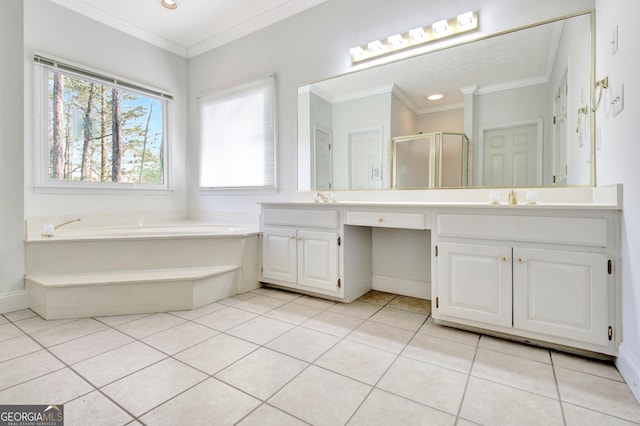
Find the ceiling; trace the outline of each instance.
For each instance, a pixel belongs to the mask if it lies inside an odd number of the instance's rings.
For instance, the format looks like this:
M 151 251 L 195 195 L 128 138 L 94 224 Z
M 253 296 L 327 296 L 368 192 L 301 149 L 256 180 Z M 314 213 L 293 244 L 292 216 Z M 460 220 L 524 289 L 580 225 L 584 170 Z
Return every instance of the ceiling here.
M 184 57 L 193 57 L 325 2 L 327 0 L 177 0 L 178 8 L 174 10 L 168 10 L 160 5 L 160 0 L 49 0 L 55 3 Z

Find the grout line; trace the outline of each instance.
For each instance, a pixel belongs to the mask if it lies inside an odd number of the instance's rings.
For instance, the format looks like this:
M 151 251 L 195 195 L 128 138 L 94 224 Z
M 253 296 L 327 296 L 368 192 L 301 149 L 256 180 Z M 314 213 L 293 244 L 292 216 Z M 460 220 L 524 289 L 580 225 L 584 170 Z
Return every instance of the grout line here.
M 567 422 L 566 417 L 564 410 L 564 406 L 560 390 L 558 379 L 556 372 L 556 368 L 551 351 L 548 351 L 549 357 L 551 361 L 551 366 L 553 374 L 556 390 L 562 418 L 564 426 L 567 426 Z
M 478 336 L 478 341 L 477 339 L 474 355 L 470 366 L 462 396 L 460 402 L 458 410 L 455 416 L 456 417 L 454 425 L 457 425 L 461 418 L 460 416 L 468 388 L 470 380 L 472 376 L 471 373 L 476 360 L 479 348 L 480 342 L 480 336 Z

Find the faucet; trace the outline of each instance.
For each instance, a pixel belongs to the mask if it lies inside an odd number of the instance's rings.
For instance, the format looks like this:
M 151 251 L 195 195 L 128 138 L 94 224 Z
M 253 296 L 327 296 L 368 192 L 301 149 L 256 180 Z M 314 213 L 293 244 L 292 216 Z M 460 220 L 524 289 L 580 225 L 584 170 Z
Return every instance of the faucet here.
M 54 230 L 56 230 L 61 227 L 74 222 L 81 221 L 81 218 L 73 218 L 75 219 L 68 220 L 59 224 L 54 226 Z
M 81 218 L 73 218 L 75 219 L 68 220 L 58 224 L 54 226 L 53 224 L 49 223 L 44 224 L 42 229 L 41 236 L 44 237 L 54 237 L 55 235 L 55 230 L 56 230 L 61 227 L 71 223 L 76 222 L 81 220 Z
M 317 192 L 316 199 L 317 201 L 318 197 L 323 203 L 327 203 L 329 202 L 329 198 L 324 194 L 320 192 Z

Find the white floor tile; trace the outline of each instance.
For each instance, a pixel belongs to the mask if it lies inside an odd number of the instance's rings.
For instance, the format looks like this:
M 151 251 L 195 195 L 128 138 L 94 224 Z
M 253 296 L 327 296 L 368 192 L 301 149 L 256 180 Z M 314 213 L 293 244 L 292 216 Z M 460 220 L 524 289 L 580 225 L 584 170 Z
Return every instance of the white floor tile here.
M 343 340 L 333 347 L 317 360 L 314 364 L 324 368 L 360 381 L 370 385 L 375 385 L 390 366 L 392 362 L 396 359 L 397 355 L 355 342 L 348 340 Z
M 134 341 L 134 342 L 75 364 L 73 367 L 79 374 L 95 386 L 100 387 L 112 382 L 166 358 L 166 354 L 152 348 L 140 342 Z
M 484 335 L 481 337 L 478 347 L 484 349 L 488 349 L 499 352 L 550 364 L 551 363 L 550 350 L 525 344 L 489 336 Z
M 238 426 L 303 426 L 308 424 L 287 414 L 280 410 L 266 404 L 263 404 L 254 411 L 248 416 L 238 423 Z
M 338 337 L 303 327 L 297 327 L 272 341 L 266 345 L 267 347 L 307 362 L 312 362 L 334 345 L 340 340 Z
M 377 426 L 400 425 L 443 426 L 454 426 L 456 417 L 404 398 L 376 389 L 374 389 L 361 406 L 349 422 L 349 426 Z
M 371 321 L 367 321 L 350 334 L 347 338 L 351 340 L 397 354 L 401 352 L 412 337 L 414 333 L 407 330 Z
M 225 426 L 234 424 L 260 405 L 260 401 L 215 379 L 208 379 L 176 397 L 140 418 L 145 424 L 150 426 L 161 425 L 208 425 Z
M 134 415 L 139 416 L 165 402 L 205 379 L 206 375 L 173 359 L 167 359 L 130 375 L 104 387 L 103 392 Z
M 204 341 L 220 333 L 219 332 L 199 324 L 191 322 L 187 322 L 152 335 L 143 339 L 143 342 L 165 353 L 172 355 Z
M 31 353 L 36 352 L 43 348 L 26 335 L 20 335 L 20 336 L 5 340 L 0 343 L 0 363 L 12 359 Z
M 222 309 L 195 319 L 194 321 L 201 324 L 219 331 L 225 331 L 256 317 L 256 314 L 243 310 L 237 309 L 233 307 L 226 307 Z
M 569 354 L 552 351 L 551 355 L 552 357 L 554 366 L 561 367 L 594 375 L 619 381 L 624 381 L 624 380 L 612 361 L 606 361 L 591 359 Z
M 288 303 L 266 313 L 265 316 L 297 325 L 301 324 L 323 311 L 321 309 L 310 306 L 300 304 L 295 302 Z
M 443 339 L 425 334 L 417 333 L 402 352 L 404 356 L 459 371 L 467 374 L 470 372 L 476 351 L 476 347 Z
M 175 358 L 204 372 L 211 375 L 225 368 L 239 359 L 256 350 L 259 346 L 243 340 L 223 334 L 216 336 L 175 355 Z
M 121 331 L 137 339 L 141 339 L 162 331 L 184 323 L 185 320 L 166 313 L 160 313 L 151 315 L 117 326 L 116 328 Z
M 532 425 L 548 426 L 563 425 L 563 421 L 560 403 L 557 399 L 549 398 L 471 376 L 460 414 L 462 418 L 484 425 L 506 426 L 519 425 L 525 426 Z
M 107 328 L 105 324 L 90 318 L 80 319 L 80 320 L 52 327 L 32 333 L 31 336 L 41 344 L 46 347 L 48 347 L 72 340 L 81 337 L 98 332 Z
M 437 337 L 456 342 L 474 346 L 478 345 L 480 337 L 478 334 L 450 327 L 439 325 L 435 323 L 432 317 L 430 317 L 417 332 L 421 334 L 426 334 Z
M 18 328 L 14 325 L 10 323 L 7 323 L 0 325 L 0 342 L 20 336 L 25 334 Z
M 30 309 L 24 309 L 22 310 L 16 311 L 8 313 L 5 313 L 4 316 L 9 320 L 14 322 L 17 321 L 37 316 L 37 314 Z
M 302 373 L 269 400 L 269 403 L 290 414 L 314 425 L 338 425 L 345 424 L 368 394 L 371 388 L 359 382 L 314 366 L 310 366 Z
M 476 359 L 471 372 L 472 376 L 478 377 L 490 380 L 531 392 L 557 399 L 558 395 L 552 365 L 528 359 L 489 350 L 479 349 L 476 356 Z
M 307 363 L 265 348 L 260 348 L 215 375 L 216 378 L 262 400 L 266 400 L 307 367 Z
M 371 320 L 377 322 L 408 330 L 413 332 L 418 330 L 423 324 L 427 318 L 427 315 L 390 307 L 387 305 L 381 309 L 371 317 Z
M 119 331 L 110 328 L 105 330 L 72 340 L 58 345 L 52 346 L 48 349 L 67 364 L 73 364 L 107 352 L 133 342 L 133 338 Z
M 617 417 L 611 416 L 592 410 L 567 403 L 563 403 L 563 409 L 567 426 L 631 426 L 636 425 L 639 423 L 630 422 Z
M 324 311 L 303 323 L 302 326 L 339 337 L 344 337 L 357 327 L 363 322 L 361 319 L 355 318 L 333 313 L 326 311 Z
M 294 327 L 295 325 L 267 317 L 261 316 L 250 320 L 227 331 L 228 334 L 241 338 L 260 345 L 263 345 L 288 331 Z
M 88 393 L 92 391 L 93 387 L 70 369 L 68 368 L 61 369 L 20 384 L 0 392 L 0 402 L 10 404 L 65 404 L 71 400 Z
M 98 391 L 95 391 L 78 398 L 64 405 L 64 422 L 65 426 L 101 426 L 124 425 L 132 421 L 132 417 Z
M 640 406 L 625 383 L 559 367 L 555 369 L 562 401 L 638 423 L 640 423 Z
M 455 371 L 407 358 L 401 356 L 397 359 L 378 384 L 378 388 L 446 412 L 455 415 L 460 406 L 467 381 L 468 375 Z
M 0 390 L 8 388 L 63 368 L 64 366 L 60 361 L 44 350 L 40 350 L 29 354 L 0 363 Z

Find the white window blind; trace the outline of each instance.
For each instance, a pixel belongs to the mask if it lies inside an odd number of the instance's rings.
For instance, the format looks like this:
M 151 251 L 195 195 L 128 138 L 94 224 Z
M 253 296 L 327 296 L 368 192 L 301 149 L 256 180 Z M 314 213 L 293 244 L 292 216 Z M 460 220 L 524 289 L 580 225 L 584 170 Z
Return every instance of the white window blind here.
M 261 188 L 274 188 L 276 184 L 276 127 L 276 81 L 275 74 L 267 77 L 223 91 L 203 96 L 198 99 L 199 121 L 199 145 L 200 149 L 199 186 L 203 188 L 224 189 Z

